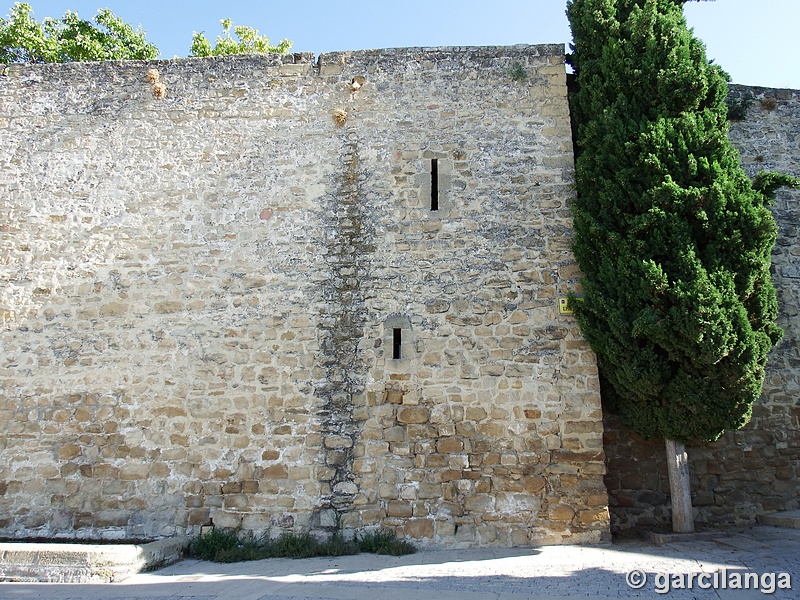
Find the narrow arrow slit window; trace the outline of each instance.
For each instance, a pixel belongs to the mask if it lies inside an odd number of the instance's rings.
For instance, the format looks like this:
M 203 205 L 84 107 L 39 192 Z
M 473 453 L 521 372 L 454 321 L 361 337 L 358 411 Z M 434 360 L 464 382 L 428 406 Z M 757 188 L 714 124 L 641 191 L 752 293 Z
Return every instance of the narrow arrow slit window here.
M 393 359 L 402 359 L 402 328 L 393 328 Z
M 439 180 L 438 159 L 431 159 L 431 196 L 430 211 L 439 211 Z

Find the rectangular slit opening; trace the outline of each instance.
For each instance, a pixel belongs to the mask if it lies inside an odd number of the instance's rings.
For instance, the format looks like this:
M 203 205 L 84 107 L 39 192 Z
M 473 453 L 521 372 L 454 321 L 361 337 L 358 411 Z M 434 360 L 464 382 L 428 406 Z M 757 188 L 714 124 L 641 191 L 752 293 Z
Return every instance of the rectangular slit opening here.
M 393 359 L 401 359 L 402 333 L 402 329 L 398 328 L 393 328 Z
M 439 188 L 438 165 L 438 159 L 431 159 L 431 198 L 430 211 L 439 211 Z

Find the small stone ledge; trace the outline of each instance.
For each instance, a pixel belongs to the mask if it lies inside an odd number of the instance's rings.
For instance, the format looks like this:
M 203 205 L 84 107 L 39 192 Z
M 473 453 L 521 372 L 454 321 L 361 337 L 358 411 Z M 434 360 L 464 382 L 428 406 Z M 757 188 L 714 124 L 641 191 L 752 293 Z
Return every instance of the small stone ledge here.
M 0 543 L 0 581 L 66 583 L 107 583 L 121 581 L 141 571 L 153 570 L 182 560 L 189 543 L 189 537 L 182 536 L 141 544 L 88 544 L 66 543 Z
M 728 537 L 730 534 L 725 531 L 710 531 L 686 533 L 662 533 L 640 530 L 638 532 L 641 538 L 657 546 L 662 546 L 670 543 L 691 541 L 706 540 Z
M 758 515 L 757 520 L 760 524 L 769 526 L 790 528 L 793 529 L 800 529 L 800 510 L 793 510 L 767 514 Z

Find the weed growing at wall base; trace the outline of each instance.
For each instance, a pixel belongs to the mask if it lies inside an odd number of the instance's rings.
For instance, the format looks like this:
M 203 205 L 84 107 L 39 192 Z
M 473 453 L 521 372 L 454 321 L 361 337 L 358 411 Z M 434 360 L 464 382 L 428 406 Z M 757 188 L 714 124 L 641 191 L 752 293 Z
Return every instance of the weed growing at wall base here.
M 383 530 L 367 533 L 348 541 L 338 532 L 326 541 L 320 541 L 309 533 L 301 534 L 284 533 L 274 540 L 264 535 L 257 538 L 252 533 L 229 529 L 215 529 L 193 539 L 189 548 L 189 555 L 194 558 L 224 563 L 277 558 L 306 558 L 320 556 L 338 556 L 358 554 L 362 552 L 398 556 L 416 552 L 416 548 L 406 541 L 397 539 L 394 532 Z

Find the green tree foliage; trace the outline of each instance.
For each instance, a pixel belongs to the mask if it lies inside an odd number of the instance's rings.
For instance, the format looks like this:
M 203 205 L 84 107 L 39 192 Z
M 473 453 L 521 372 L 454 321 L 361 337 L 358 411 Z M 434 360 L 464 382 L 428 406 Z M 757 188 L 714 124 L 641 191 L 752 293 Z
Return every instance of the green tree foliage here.
M 584 274 L 584 301 L 575 308 L 583 333 L 597 355 L 602 378 L 604 402 L 633 430 L 645 437 L 679 440 L 715 440 L 724 430 L 741 428 L 750 419 L 752 403 L 760 396 L 768 352 L 783 334 L 776 324 L 777 304 L 769 269 L 777 228 L 768 206 L 770 196 L 780 185 L 797 185 L 793 178 L 774 174 L 760 176 L 754 186 L 746 176 L 727 137 L 727 74 L 707 60 L 703 44 L 688 31 L 681 0 L 568 0 L 568 13 L 574 38 L 572 60 L 579 88 L 572 98 L 573 117 L 578 121 L 576 169 L 578 196 L 573 208 L 575 231 L 574 251 Z
M 221 55 L 245 54 L 287 53 L 293 44 L 284 38 L 277 46 L 270 45 L 268 37 L 259 34 L 258 30 L 247 26 L 233 26 L 231 19 L 223 19 L 221 23 L 223 30 L 223 34 L 217 37 L 214 48 L 203 33 L 194 33 L 191 46 L 191 57 L 223 56 Z M 236 40 L 231 34 L 231 28 L 235 34 Z
M 94 61 L 115 60 L 153 59 L 158 56 L 158 49 L 146 41 L 144 30 L 136 29 L 125 23 L 108 9 L 99 10 L 94 22 L 80 19 L 77 13 L 68 12 L 60 19 L 46 17 L 41 24 L 33 18 L 31 6 L 26 3 L 15 3 L 8 18 L 0 20 L 0 63 Z

